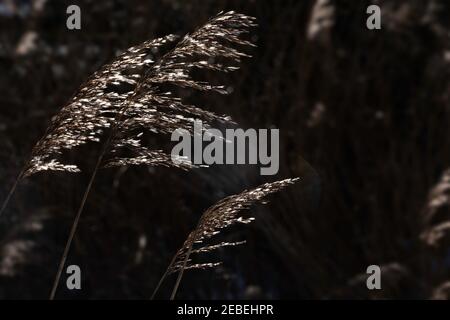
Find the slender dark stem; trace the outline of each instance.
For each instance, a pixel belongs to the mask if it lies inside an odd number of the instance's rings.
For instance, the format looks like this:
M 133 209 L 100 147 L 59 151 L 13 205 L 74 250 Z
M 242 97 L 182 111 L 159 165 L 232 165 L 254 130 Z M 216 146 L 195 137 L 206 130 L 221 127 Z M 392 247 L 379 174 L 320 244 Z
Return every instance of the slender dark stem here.
M 156 288 L 155 288 L 151 297 L 150 300 L 153 300 L 155 296 L 161 285 L 169 273 L 169 271 L 173 265 L 178 255 L 177 253 L 172 259 L 172 260 L 169 265 L 162 277 L 160 279 Z
M 49 299 L 53 300 L 56 292 L 65 263 L 70 247 L 78 225 L 81 214 L 82 213 L 88 196 L 91 189 L 99 168 L 108 149 L 116 134 L 122 120 L 125 115 L 125 113 L 129 106 L 129 102 L 133 100 L 137 95 L 139 91 L 143 85 L 144 81 L 140 81 L 135 89 L 134 94 L 127 98 L 123 106 L 120 110 L 116 117 L 110 133 L 107 140 L 104 145 L 103 149 L 97 161 L 97 163 L 83 197 L 80 207 L 74 220 L 72 226 L 58 269 L 57 273 Z M 175 48 L 165 54 L 161 59 L 173 52 L 180 44 L 179 42 Z M 167 275 L 165 273 L 164 277 Z
M 62 256 L 60 262 L 58 269 L 49 299 L 50 300 L 54 300 L 56 292 L 62 273 L 73 239 L 77 229 L 78 224 L 86 202 L 91 189 L 93 185 L 94 181 L 104 157 L 104 156 L 112 138 L 111 134 L 103 149 L 97 161 L 96 165 L 92 174 L 88 185 L 85 191 L 81 204 L 73 222 L 67 242 Z
M 92 174 L 88 185 L 85 191 L 80 207 L 74 220 L 71 229 L 63 254 L 61 258 L 60 262 L 49 299 L 50 300 L 54 300 L 55 295 L 67 257 L 69 251 L 82 213 L 89 194 L 99 169 L 102 163 L 103 159 L 107 152 L 113 139 L 114 139 L 120 124 L 129 105 L 127 102 L 131 101 L 134 97 L 136 93 L 127 99 L 124 106 L 120 111 L 116 117 L 108 137 L 98 158 L 96 165 Z M 135 90 L 137 90 L 142 84 L 140 82 Z
M 4 201 L 0 210 L 0 217 L 7 206 L 18 185 L 23 176 L 24 171 L 22 170 L 16 179 L 5 200 Z
M 184 271 L 187 265 L 188 260 L 193 248 L 194 242 L 193 240 L 189 246 L 189 247 L 184 260 L 183 263 L 183 265 L 180 270 L 174 287 L 171 295 L 170 300 L 174 300 L 176 294 L 178 290 L 179 285 L 181 281 Z M 195 232 L 193 236 L 193 237 L 195 240 L 196 236 L 197 231 L 193 231 Z M 197 230 L 198 226 L 197 227 L 195 230 Z

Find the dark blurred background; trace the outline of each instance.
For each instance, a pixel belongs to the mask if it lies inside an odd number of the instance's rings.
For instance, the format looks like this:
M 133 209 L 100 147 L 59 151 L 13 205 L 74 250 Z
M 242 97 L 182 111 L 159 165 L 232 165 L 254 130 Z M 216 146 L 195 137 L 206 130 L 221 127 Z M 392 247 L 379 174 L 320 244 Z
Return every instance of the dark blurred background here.
M 280 128 L 280 173 L 263 181 L 257 171 L 241 166 L 225 166 L 185 172 L 176 169 L 135 167 L 101 171 L 91 194 L 67 262 L 82 269 L 82 291 L 68 291 L 63 277 L 57 299 L 144 299 L 150 296 L 164 270 L 204 210 L 221 198 L 265 182 L 297 175 L 303 179 L 296 186 L 270 198 L 271 203 L 250 210 L 258 218 L 253 225 L 235 227 L 221 236 L 228 240 L 247 240 L 247 245 L 225 249 L 209 258 L 225 262 L 215 270 L 186 272 L 177 297 L 189 299 L 276 298 L 312 299 L 347 298 L 363 299 L 448 298 L 450 294 L 450 171 L 450 114 L 449 91 L 450 59 L 449 20 L 450 4 L 447 0 L 372 1 L 280 0 L 152 0 L 112 1 L 0 0 L 0 198 L 2 202 L 35 142 L 42 136 L 50 120 L 91 73 L 130 46 L 169 33 L 186 34 L 222 10 L 233 10 L 257 17 L 259 25 L 250 36 L 258 44 L 240 70 L 230 75 L 210 75 L 230 87 L 230 96 L 194 95 L 194 101 L 218 113 L 231 115 L 242 128 Z M 67 235 L 89 177 L 89 170 L 80 175 L 44 172 L 23 181 L 0 223 L 0 299 L 47 299 Z M 382 291 L 366 289 L 366 268 L 375 263 L 382 269 Z M 66 28 L 66 7 L 71 4 L 80 5 L 82 30 L 70 31 Z M 367 7 L 372 3 L 381 6 L 382 30 L 366 29 Z M 84 165 L 93 166 L 97 153 L 87 149 L 82 156 Z M 173 276 L 163 287 L 158 298 L 168 298 L 174 281 Z

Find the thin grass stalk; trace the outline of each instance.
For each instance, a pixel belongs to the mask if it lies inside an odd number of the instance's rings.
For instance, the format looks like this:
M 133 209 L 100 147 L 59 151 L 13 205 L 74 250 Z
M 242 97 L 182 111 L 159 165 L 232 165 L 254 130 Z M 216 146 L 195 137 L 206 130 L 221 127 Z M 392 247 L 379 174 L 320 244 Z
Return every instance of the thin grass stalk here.
M 75 234 L 79 223 L 80 218 L 87 200 L 88 196 L 93 185 L 94 181 L 104 157 L 107 148 L 106 144 L 105 147 L 99 157 L 87 187 L 83 196 L 83 198 L 78 211 L 73 221 L 69 236 L 66 242 L 65 248 L 62 256 L 60 261 L 58 269 L 50 295 L 49 300 L 54 300 L 56 292 L 62 273 L 69 251 Z
M 4 201 L 0 210 L 0 217 L 1 217 L 9 202 L 15 192 L 16 189 L 23 176 L 24 170 L 22 169 L 15 181 L 6 198 Z
M 176 260 L 177 256 L 177 254 L 175 254 L 170 263 L 169 266 L 166 270 L 162 277 L 160 279 L 156 287 L 153 292 L 151 297 L 150 300 L 153 300 L 160 287 L 165 279 L 169 273 L 170 268 L 172 267 Z
M 122 119 L 128 103 L 126 101 L 124 106 L 121 111 L 117 116 L 115 123 L 109 134 L 108 138 L 103 147 L 102 151 L 98 157 L 97 162 L 83 196 L 79 209 L 74 219 L 68 239 L 66 243 L 64 251 L 60 261 L 58 269 L 49 299 L 50 300 L 54 300 L 56 292 L 62 273 L 70 248 L 79 223 L 80 218 L 87 200 L 89 194 L 101 165 L 105 156 L 116 133 L 118 125 Z M 131 99 L 134 95 L 129 98 Z
M 192 244 L 190 244 L 188 251 L 187 250 L 186 256 L 183 262 L 183 265 L 179 272 L 177 279 L 172 292 L 171 295 L 170 300 L 174 300 L 176 294 L 178 290 L 185 268 L 186 268 L 189 257 L 192 251 L 193 246 L 193 242 Z

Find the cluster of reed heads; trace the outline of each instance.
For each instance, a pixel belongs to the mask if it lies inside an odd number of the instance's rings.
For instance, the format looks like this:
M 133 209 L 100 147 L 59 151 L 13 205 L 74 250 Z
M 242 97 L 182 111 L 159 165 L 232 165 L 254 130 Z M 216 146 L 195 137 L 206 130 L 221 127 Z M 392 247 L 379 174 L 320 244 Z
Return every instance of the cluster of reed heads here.
M 214 121 L 224 124 L 233 123 L 230 117 L 216 114 L 193 105 L 186 104 L 176 93 L 176 87 L 204 92 L 228 93 L 225 87 L 192 78 L 192 69 L 225 72 L 237 71 L 242 58 L 250 57 L 240 49 L 253 46 L 250 41 L 244 40 L 242 36 L 250 32 L 251 28 L 256 26 L 254 18 L 231 11 L 219 14 L 193 32 L 182 37 L 171 35 L 144 42 L 125 51 L 92 75 L 52 120 L 44 135 L 36 144 L 2 205 L 0 215 L 4 211 L 21 180 L 43 171 L 59 171 L 75 173 L 81 171 L 77 165 L 66 163 L 63 159 L 66 151 L 91 143 L 96 143 L 99 147 L 98 157 L 74 220 L 57 271 L 49 299 L 54 299 L 71 245 L 95 178 L 100 169 L 122 166 L 138 165 L 175 167 L 179 169 L 188 170 L 196 167 L 189 160 L 173 162 L 170 155 L 145 144 L 145 134 L 149 132 L 166 135 L 177 129 L 191 129 L 196 118 L 202 120 L 205 131 Z M 224 229 L 238 223 L 249 224 L 253 217 L 244 217 L 241 212 L 256 203 L 296 182 L 298 177 L 264 184 L 256 188 L 225 198 L 205 211 L 196 226 L 172 260 L 153 293 L 153 298 L 166 276 L 173 273 L 179 273 L 171 295 L 174 299 L 185 270 L 212 268 L 221 263 L 195 263 L 191 260 L 193 255 L 229 246 L 235 246 L 245 242 L 223 242 L 208 245 L 208 240 Z

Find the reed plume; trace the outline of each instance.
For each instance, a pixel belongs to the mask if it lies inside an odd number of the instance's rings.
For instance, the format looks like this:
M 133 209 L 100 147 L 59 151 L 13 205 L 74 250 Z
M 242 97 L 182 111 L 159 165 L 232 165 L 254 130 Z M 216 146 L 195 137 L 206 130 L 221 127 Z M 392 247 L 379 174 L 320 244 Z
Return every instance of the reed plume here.
M 216 267 L 221 264 L 220 262 L 202 263 L 193 263 L 190 257 L 193 254 L 204 253 L 214 251 L 220 248 L 231 246 L 236 246 L 245 243 L 245 241 L 237 242 L 222 242 L 217 244 L 211 245 L 206 244 L 206 241 L 218 234 L 223 230 L 238 223 L 247 224 L 251 223 L 255 217 L 245 217 L 240 212 L 259 202 L 268 203 L 263 200 L 269 195 L 275 193 L 298 181 L 300 178 L 292 178 L 264 184 L 254 189 L 243 191 L 242 193 L 224 198 L 217 203 L 206 210 L 202 215 L 195 229 L 190 233 L 180 249 L 176 253 L 159 282 L 153 293 L 152 298 L 153 299 L 166 277 L 171 274 L 178 272 L 178 276 L 171 295 L 171 301 L 175 298 L 182 277 L 185 270 L 192 269 L 203 269 Z M 195 244 L 198 247 L 194 248 Z
M 86 80 L 77 92 L 52 120 L 46 131 L 45 135 L 35 144 L 29 158 L 25 163 L 2 207 L 0 215 L 6 207 L 20 180 L 42 171 L 54 171 L 77 172 L 82 171 L 75 165 L 60 162 L 64 152 L 91 142 L 99 142 L 106 129 L 110 128 L 115 120 L 115 116 L 127 99 L 137 86 L 138 82 L 142 77 L 143 68 L 148 68 L 155 62 L 148 58 L 149 53 L 168 43 L 177 40 L 173 34 L 169 36 L 151 41 L 147 41 L 137 46 L 132 47 L 117 57 L 110 63 L 105 65 Z M 121 92 L 116 92 L 119 87 Z

